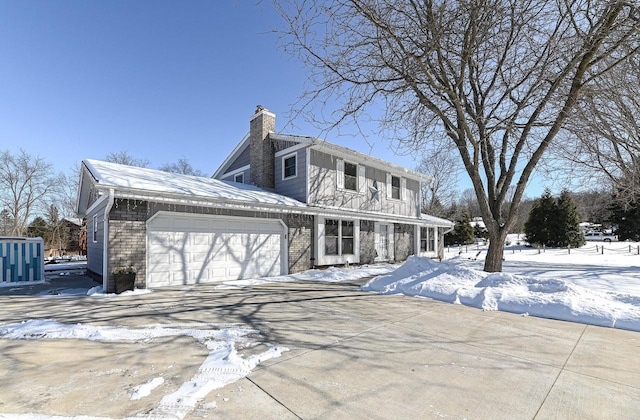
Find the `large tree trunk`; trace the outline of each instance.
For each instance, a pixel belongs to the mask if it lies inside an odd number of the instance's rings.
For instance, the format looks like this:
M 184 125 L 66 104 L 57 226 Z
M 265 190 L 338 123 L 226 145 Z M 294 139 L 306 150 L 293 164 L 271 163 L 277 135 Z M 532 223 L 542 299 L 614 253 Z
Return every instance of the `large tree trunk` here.
M 502 267 L 504 251 L 504 245 L 507 233 L 507 230 L 503 228 L 499 228 L 497 232 L 493 232 L 489 231 L 489 246 L 485 260 L 484 271 L 489 272 L 502 272 Z

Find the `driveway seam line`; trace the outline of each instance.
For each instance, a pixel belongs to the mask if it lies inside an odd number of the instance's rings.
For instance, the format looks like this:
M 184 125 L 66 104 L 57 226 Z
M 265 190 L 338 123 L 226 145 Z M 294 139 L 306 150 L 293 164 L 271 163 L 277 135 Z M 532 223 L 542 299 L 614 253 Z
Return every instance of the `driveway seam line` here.
M 303 419 L 281 401 L 258 384 L 248 376 L 247 375 L 246 379 L 267 395 L 276 402 L 292 414 L 298 419 Z
M 540 405 L 533 418 L 537 418 L 542 408 L 545 404 L 550 394 L 554 389 L 561 374 L 566 370 L 566 366 L 568 362 L 572 357 L 577 347 L 581 341 L 589 325 L 585 325 L 579 337 L 570 353 L 565 361 L 563 365 L 560 369 L 554 381 L 549 389 L 546 394 Z

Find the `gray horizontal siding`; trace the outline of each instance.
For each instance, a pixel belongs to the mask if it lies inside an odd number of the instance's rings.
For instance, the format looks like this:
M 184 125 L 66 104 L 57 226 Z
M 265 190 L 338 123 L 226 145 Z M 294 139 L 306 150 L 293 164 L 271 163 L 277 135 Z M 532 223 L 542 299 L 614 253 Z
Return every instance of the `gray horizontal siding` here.
M 93 209 L 86 215 L 87 221 L 87 269 L 94 273 L 101 275 L 103 274 L 104 239 L 104 211 L 109 200 L 106 199 Z M 95 241 L 93 236 L 94 228 L 94 215 L 98 217 L 96 218 L 97 226 L 97 231 Z
M 248 147 L 249 143 L 247 143 L 247 147 L 244 148 L 236 160 L 233 161 L 225 172 L 228 173 L 250 164 L 250 147 Z
M 296 177 L 284 180 L 282 179 L 283 169 L 283 158 L 286 156 L 292 155 L 288 153 L 276 157 L 274 165 L 275 165 L 275 192 L 282 195 L 293 198 L 302 202 L 306 202 L 306 179 L 307 173 L 306 168 L 307 158 L 306 149 L 300 149 L 292 153 L 296 153 Z

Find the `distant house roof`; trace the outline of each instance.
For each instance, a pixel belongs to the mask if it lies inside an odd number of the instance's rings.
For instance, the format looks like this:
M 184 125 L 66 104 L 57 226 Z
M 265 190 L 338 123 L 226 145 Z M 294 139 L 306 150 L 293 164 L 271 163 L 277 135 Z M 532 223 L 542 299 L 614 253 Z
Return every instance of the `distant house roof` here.
M 305 204 L 291 198 L 263 190 L 254 186 L 239 183 L 222 181 L 210 178 L 176 174 L 153 169 L 130 166 L 90 159 L 86 159 L 82 162 L 86 169 L 81 176 L 81 182 L 93 182 L 97 189 L 105 191 L 113 189 L 118 197 L 146 199 L 183 199 L 226 202 L 231 203 L 241 203 L 247 206 L 253 205 L 260 206 L 285 206 L 289 208 L 306 208 Z M 83 207 L 83 197 L 79 197 L 78 214 L 86 210 L 86 202 Z M 93 179 L 84 179 L 87 174 Z

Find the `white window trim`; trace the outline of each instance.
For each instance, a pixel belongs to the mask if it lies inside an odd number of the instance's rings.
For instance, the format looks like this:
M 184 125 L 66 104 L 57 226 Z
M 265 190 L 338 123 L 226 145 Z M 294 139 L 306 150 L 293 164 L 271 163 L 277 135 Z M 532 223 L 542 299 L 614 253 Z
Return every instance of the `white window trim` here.
M 288 180 L 296 178 L 298 175 L 298 161 L 297 154 L 296 152 L 283 156 L 281 159 L 281 164 L 282 174 L 281 179 L 284 180 Z M 290 176 L 286 177 L 285 174 L 285 161 L 292 157 L 296 158 L 295 159 L 295 175 Z
M 240 183 L 244 183 L 244 172 L 241 172 L 234 175 L 234 182 Z M 238 181 L 237 177 L 242 177 L 242 180 L 240 181 Z
M 388 173 L 387 172 L 386 181 L 387 199 L 392 200 L 399 202 L 403 202 L 406 201 L 406 178 Z M 399 187 L 400 189 L 399 194 L 399 198 L 393 198 L 393 182 L 392 180 L 394 177 L 399 179 Z
M 97 244 L 97 237 L 98 227 L 97 222 L 98 224 L 97 215 L 94 215 L 93 218 L 92 238 L 92 242 Z
M 335 217 L 316 217 L 315 224 L 316 240 L 315 255 L 316 265 L 333 265 L 351 263 L 359 263 L 360 259 L 360 220 L 356 219 Z M 353 222 L 354 228 L 354 253 L 347 255 L 325 255 L 325 221 L 326 219 L 339 221 L 339 244 L 341 244 L 341 234 L 342 222 L 345 221 Z
M 337 185 L 337 189 L 341 191 L 353 194 L 360 194 L 360 195 L 364 193 L 364 186 L 366 185 L 365 178 L 365 173 L 366 167 L 362 165 L 352 161 L 341 159 L 336 159 L 336 167 Z M 356 189 L 349 189 L 345 187 L 345 164 L 347 163 L 356 166 Z

